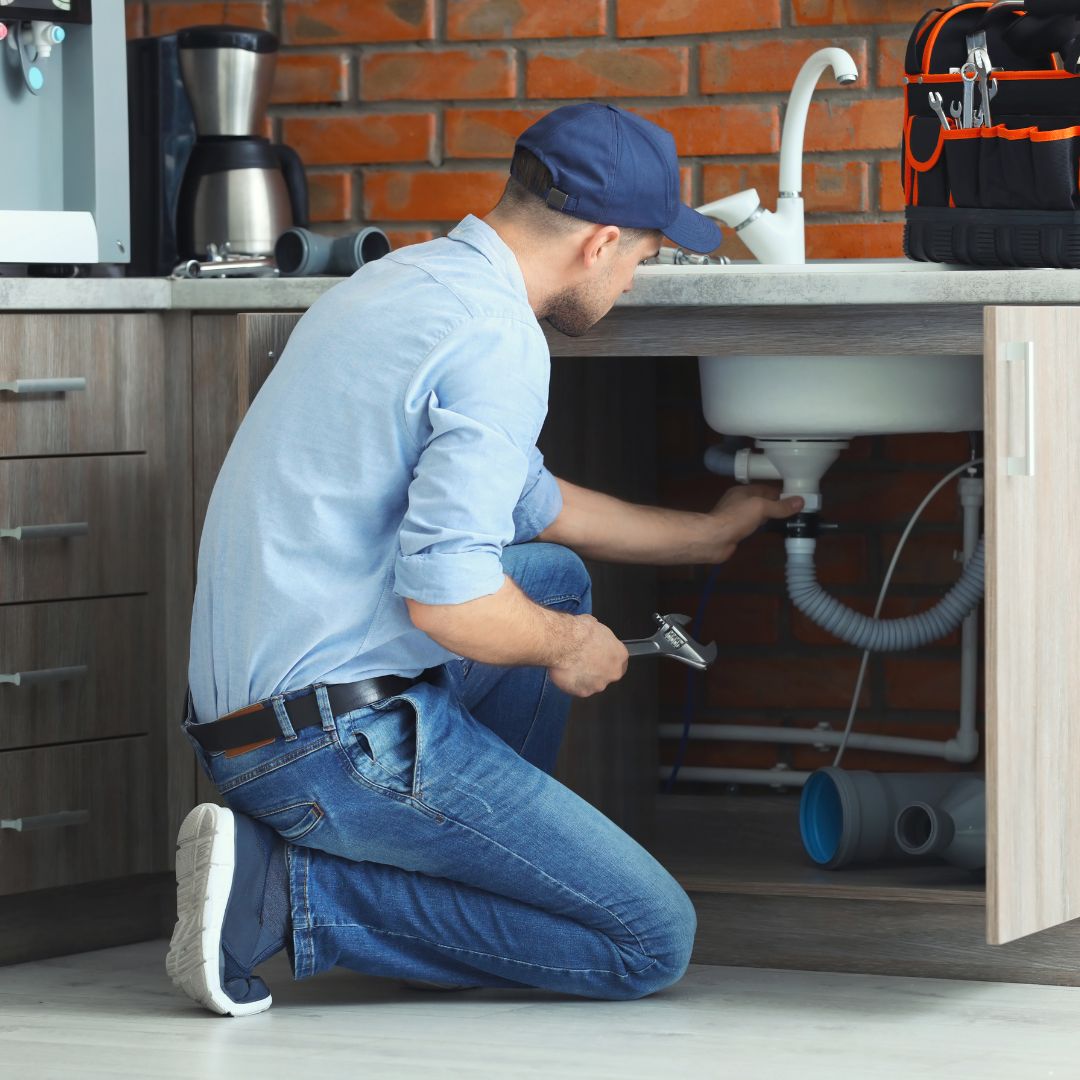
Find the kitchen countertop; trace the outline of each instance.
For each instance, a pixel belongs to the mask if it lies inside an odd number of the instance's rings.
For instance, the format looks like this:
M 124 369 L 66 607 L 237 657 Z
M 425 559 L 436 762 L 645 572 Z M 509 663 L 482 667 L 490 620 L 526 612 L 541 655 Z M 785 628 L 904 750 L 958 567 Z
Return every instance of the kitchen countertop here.
M 900 259 L 811 263 L 804 266 L 765 266 L 755 263 L 736 263 L 724 266 L 643 266 L 636 273 L 634 290 L 620 298 L 617 308 L 905 305 L 1080 304 L 1080 270 L 1026 269 L 985 270 L 914 262 Z M 172 279 L 164 278 L 107 278 L 61 279 L 0 277 L 0 311 L 245 311 L 304 310 L 341 278 Z

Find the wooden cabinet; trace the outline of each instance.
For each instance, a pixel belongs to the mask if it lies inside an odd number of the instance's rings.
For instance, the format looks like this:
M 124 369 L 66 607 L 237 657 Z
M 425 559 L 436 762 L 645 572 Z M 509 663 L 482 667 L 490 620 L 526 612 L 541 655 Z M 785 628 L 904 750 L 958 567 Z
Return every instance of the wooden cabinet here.
M 190 469 L 189 350 L 182 337 L 167 343 L 166 334 L 177 322 L 163 315 L 0 315 L 0 822 L 0 892 L 2 896 L 168 870 L 173 836 L 167 834 L 166 721 L 178 718 L 180 699 L 170 646 L 178 653 L 177 609 L 189 605 L 190 566 L 172 560 L 190 547 Z
M 766 799 L 700 799 L 694 808 L 657 796 L 655 665 L 642 664 L 601 699 L 574 704 L 559 776 L 658 853 L 689 890 L 698 906 L 700 961 L 1080 984 L 1080 797 L 1075 777 L 1080 766 L 1080 620 L 1074 615 L 1080 583 L 1075 492 L 1080 471 L 1080 375 L 1071 352 L 1080 335 L 1080 308 L 998 308 L 966 303 L 932 319 L 917 306 L 618 309 L 582 339 L 548 333 L 554 359 L 549 420 L 539 442 L 553 472 L 635 501 L 655 502 L 655 387 L 667 357 L 729 352 L 775 354 L 985 354 L 987 594 L 986 603 L 987 877 L 985 887 L 938 868 L 912 875 L 828 872 L 801 863 L 794 798 L 772 815 Z M 0 892 L 8 895 L 101 877 L 167 871 L 178 821 L 194 802 L 215 797 L 177 724 L 186 678 L 195 553 L 210 492 L 234 432 L 300 316 L 174 313 L 163 315 L 0 315 L 0 529 L 86 523 L 88 530 L 63 536 L 0 537 L 0 817 L 9 821 L 87 810 L 87 822 L 19 832 L 0 829 Z M 598 614 L 624 638 L 644 635 L 657 598 L 651 569 L 592 565 Z M 124 857 L 100 847 L 106 834 L 121 838 Z M 9 384 L 36 378 L 76 380 L 44 387 Z

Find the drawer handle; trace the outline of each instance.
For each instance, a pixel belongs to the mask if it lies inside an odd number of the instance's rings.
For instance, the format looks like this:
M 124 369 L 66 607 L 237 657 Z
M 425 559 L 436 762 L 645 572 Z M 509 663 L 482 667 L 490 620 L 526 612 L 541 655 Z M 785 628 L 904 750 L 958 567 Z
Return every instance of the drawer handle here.
M 0 672 L 0 684 L 8 684 L 16 686 L 29 686 L 64 681 L 84 677 L 88 671 L 87 665 L 43 669 L 7 674 Z
M 55 828 L 88 823 L 90 816 L 89 811 L 85 809 L 61 811 L 40 815 L 10 819 L 0 819 L 0 829 L 8 829 L 20 832 L 46 828 Z
M 53 393 L 86 390 L 86 377 L 58 377 L 56 378 L 28 379 L 17 379 L 12 381 L 0 382 L 0 392 L 5 391 L 15 394 L 38 393 Z
M 18 526 L 8 529 L 0 528 L 0 539 L 9 538 L 17 541 L 24 540 L 83 536 L 88 534 L 88 522 L 79 522 L 77 523 L 61 523 L 49 525 L 38 525 Z

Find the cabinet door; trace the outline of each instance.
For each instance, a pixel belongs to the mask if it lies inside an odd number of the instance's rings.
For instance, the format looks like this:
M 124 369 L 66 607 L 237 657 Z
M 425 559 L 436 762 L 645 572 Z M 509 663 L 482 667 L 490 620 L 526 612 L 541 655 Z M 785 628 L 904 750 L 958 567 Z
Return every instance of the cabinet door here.
M 1080 368 L 1075 351 L 1080 337 L 1080 307 L 997 307 L 985 311 L 987 536 L 987 924 L 989 944 L 1001 944 L 1080 916 L 1080 547 L 1076 544 L 1080 526 Z

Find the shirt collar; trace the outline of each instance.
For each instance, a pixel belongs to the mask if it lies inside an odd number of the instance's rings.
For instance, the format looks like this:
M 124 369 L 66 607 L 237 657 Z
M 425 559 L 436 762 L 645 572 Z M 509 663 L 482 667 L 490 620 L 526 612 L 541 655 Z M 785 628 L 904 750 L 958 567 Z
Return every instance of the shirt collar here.
M 466 243 L 478 251 L 501 273 L 509 280 L 524 301 L 528 304 L 528 297 L 523 275 L 515 255 L 492 227 L 471 213 L 465 217 L 457 226 L 447 234 L 449 239 Z

